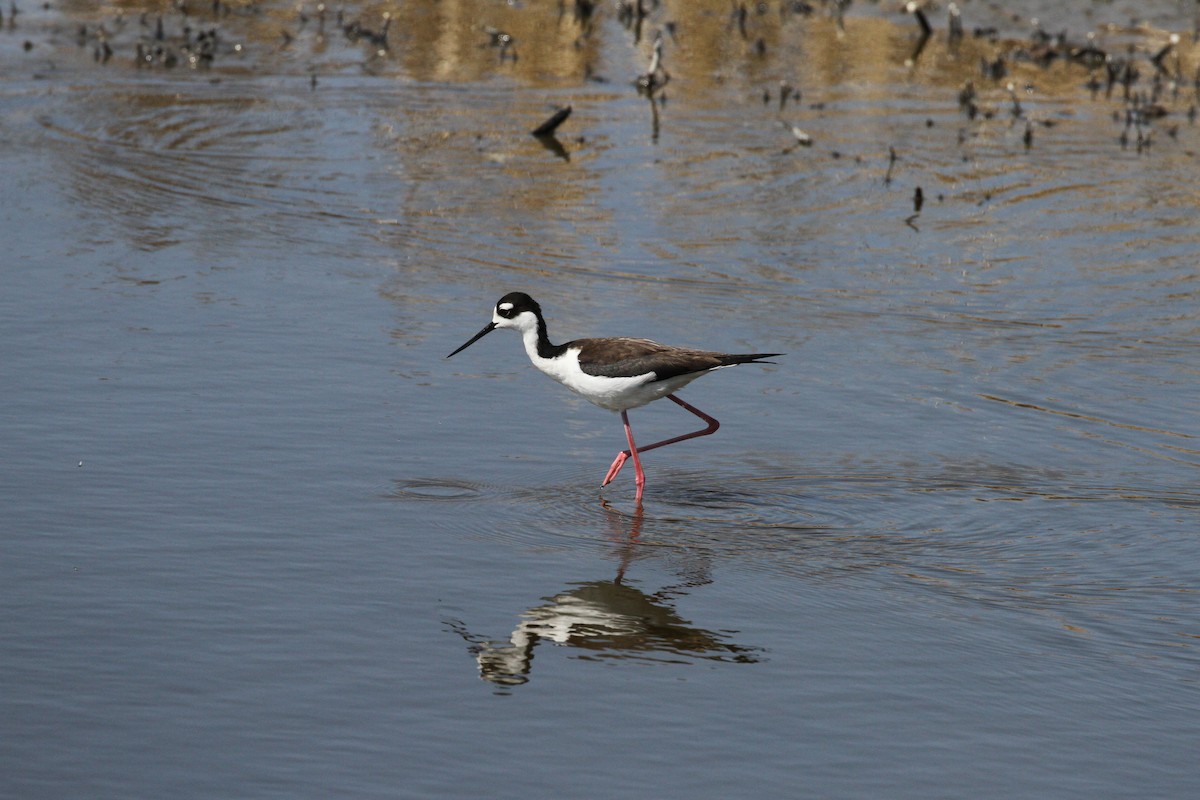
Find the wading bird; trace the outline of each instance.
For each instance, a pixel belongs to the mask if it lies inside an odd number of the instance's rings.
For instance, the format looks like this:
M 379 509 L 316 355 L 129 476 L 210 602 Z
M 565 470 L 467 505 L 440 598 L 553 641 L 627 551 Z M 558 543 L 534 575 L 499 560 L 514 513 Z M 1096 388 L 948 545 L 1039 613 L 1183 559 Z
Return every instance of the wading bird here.
M 555 346 L 550 341 L 540 305 L 526 293 L 514 292 L 503 296 L 495 305 L 492 321 L 464 344 L 447 356 L 452 357 L 495 329 L 514 329 L 522 335 L 525 350 L 535 367 L 597 406 L 620 412 L 630 449 L 618 453 L 603 481 L 602 488 L 613 480 L 628 459 L 632 456 L 636 472 L 637 502 L 641 500 L 646 479 L 638 454 L 664 446 L 715 433 L 720 426 L 717 420 L 677 397 L 674 393 L 694 380 L 715 370 L 746 363 L 774 363 L 763 360 L 781 355 L 777 353 L 731 354 L 664 345 L 647 339 L 620 337 L 579 339 Z M 665 397 L 706 422 L 707 428 L 637 448 L 626 412 Z

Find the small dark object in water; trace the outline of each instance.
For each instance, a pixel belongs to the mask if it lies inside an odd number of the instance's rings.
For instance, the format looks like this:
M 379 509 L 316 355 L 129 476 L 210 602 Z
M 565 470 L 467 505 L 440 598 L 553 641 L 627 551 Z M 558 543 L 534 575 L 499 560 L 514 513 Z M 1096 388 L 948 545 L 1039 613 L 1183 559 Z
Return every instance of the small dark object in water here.
M 920 4 L 914 1 L 909 1 L 904 8 L 905 12 L 913 14 L 916 18 L 921 29 L 917 42 L 906 63 L 910 66 L 916 63 L 927 44 L 932 33 L 932 28 Z
M 1125 99 L 1129 99 L 1132 85 L 1137 82 L 1140 76 L 1140 72 L 1134 65 L 1131 59 L 1126 59 L 1120 74 L 1120 81 L 1123 86 Z
M 845 23 L 844 25 L 845 12 L 852 0 L 834 0 L 834 20 L 839 32 L 845 34 Z
M 963 28 L 961 19 L 961 15 L 956 3 L 951 2 L 948 7 L 948 39 L 950 43 L 955 44 L 962 39 L 963 33 Z
M 1164 46 L 1154 55 L 1150 59 L 1160 74 L 1169 74 L 1163 64 L 1164 59 L 1173 49 L 1178 42 L 1180 38 L 1178 34 L 1171 34 L 1168 43 Z
M 574 21 L 586 29 L 589 26 L 597 4 L 594 0 L 575 0 L 573 7 Z
M 1015 84 L 1011 81 L 1005 86 L 1010 96 L 1012 103 L 1011 113 L 1014 119 L 1023 117 L 1023 110 L 1017 94 Z
M 382 29 L 376 31 L 363 27 L 359 19 L 346 24 L 341 25 L 344 35 L 348 41 L 355 43 L 362 39 L 382 50 L 388 50 L 388 32 L 391 20 L 391 12 L 384 12 Z
M 1149 120 L 1160 119 L 1170 114 L 1167 108 L 1159 104 L 1150 104 L 1152 105 L 1141 106 L 1139 110 L 1141 115 L 1144 120 Z
M 898 158 L 894 147 L 889 147 L 889 162 L 887 171 L 885 175 L 884 182 L 885 185 L 890 185 L 892 178 L 894 166 Z
M 932 28 L 923 10 L 917 2 L 908 2 L 905 10 L 914 15 L 921 29 L 921 33 L 923 37 L 928 38 L 932 33 Z
M 780 85 L 780 93 L 779 108 L 782 111 L 786 103 L 793 91 L 791 85 L 781 80 Z M 797 102 L 799 99 L 799 93 L 797 93 Z
M 1147 131 L 1144 135 L 1139 128 L 1136 144 L 1136 153 L 1141 154 L 1144 152 L 1148 152 L 1152 143 L 1152 131 Z
M 1107 59 L 1107 53 L 1093 45 L 1089 45 L 1084 47 L 1072 49 L 1069 53 L 1070 60 L 1090 68 L 1097 68 L 1104 65 Z
M 747 8 L 743 2 L 731 11 L 731 16 L 734 23 L 738 28 L 741 36 L 744 40 L 748 38 L 746 24 L 748 13 Z
M 960 108 L 966 109 L 973 105 L 976 97 L 976 91 L 972 81 L 967 81 L 958 95 L 958 101 Z
M 921 212 L 924 201 L 923 189 L 919 186 L 915 188 L 913 201 L 914 205 L 914 211 L 918 214 Z
M 617 19 L 624 27 L 635 31 L 635 40 L 639 36 L 642 23 L 647 14 L 642 0 L 636 0 L 629 2 L 622 1 L 617 3 Z
M 994 60 L 981 59 L 981 72 L 983 76 L 996 80 L 1003 78 L 1007 73 L 1006 61 L 1004 56 L 1000 55 Z
M 549 118 L 536 128 L 531 131 L 531 135 L 540 137 L 545 136 L 551 136 L 560 125 L 569 117 L 572 112 L 572 106 L 568 105 L 559 109 Z
M 1033 131 L 1032 124 L 1027 119 L 1025 130 L 1023 137 L 1023 141 L 1024 145 L 1027 150 L 1031 148 L 1033 141 Z
M 567 162 L 570 162 L 570 155 L 557 137 L 552 134 L 548 134 L 534 137 L 542 146 L 556 156 Z

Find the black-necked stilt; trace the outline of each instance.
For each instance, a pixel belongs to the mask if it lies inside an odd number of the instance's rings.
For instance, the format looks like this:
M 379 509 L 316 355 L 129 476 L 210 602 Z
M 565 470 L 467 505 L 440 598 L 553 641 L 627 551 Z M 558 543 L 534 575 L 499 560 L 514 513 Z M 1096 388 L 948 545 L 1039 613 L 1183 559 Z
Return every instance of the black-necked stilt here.
M 605 477 L 602 487 L 613 480 L 628 458 L 632 457 L 636 471 L 637 501 L 641 501 L 645 480 L 639 453 L 716 432 L 720 422 L 672 394 L 694 380 L 717 369 L 747 363 L 773 363 L 762 361 L 782 353 L 730 354 L 669 346 L 645 339 L 620 337 L 579 339 L 556 346 L 549 341 L 545 321 L 539 304 L 526 294 L 515 291 L 502 297 L 496 304 L 491 322 L 446 358 L 457 354 L 495 329 L 511 328 L 521 333 L 527 354 L 536 368 L 594 404 L 621 413 L 629 448 L 617 455 Z M 634 443 L 627 412 L 664 396 L 706 422 L 706 428 L 638 448 Z

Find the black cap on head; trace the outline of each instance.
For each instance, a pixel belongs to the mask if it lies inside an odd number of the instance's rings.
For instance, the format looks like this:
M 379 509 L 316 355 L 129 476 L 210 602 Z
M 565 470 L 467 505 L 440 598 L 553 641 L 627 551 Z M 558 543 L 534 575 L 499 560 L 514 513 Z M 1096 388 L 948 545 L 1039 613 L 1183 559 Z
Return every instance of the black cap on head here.
M 527 294 L 520 292 L 510 292 L 503 297 L 496 303 L 496 313 L 506 319 L 511 319 L 525 311 L 532 311 L 540 317 L 541 309 L 537 302 Z
M 508 293 L 498 301 L 495 308 L 495 314 L 506 320 L 513 319 L 525 311 L 532 311 L 540 320 L 541 316 L 540 306 L 529 295 L 519 292 Z M 478 333 L 446 357 L 449 358 L 465 349 L 498 327 L 498 323 L 494 321 L 489 323 Z

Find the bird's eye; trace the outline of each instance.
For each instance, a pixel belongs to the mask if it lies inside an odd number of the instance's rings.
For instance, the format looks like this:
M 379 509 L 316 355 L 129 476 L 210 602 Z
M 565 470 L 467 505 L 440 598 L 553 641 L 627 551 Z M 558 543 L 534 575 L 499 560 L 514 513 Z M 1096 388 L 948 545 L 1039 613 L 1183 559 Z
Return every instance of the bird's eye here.
M 497 313 L 501 316 L 507 319 L 511 319 L 515 314 L 515 308 L 513 304 L 509 303 L 502 303 L 497 305 Z

